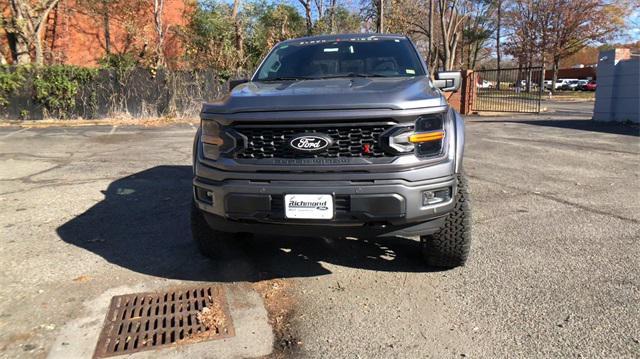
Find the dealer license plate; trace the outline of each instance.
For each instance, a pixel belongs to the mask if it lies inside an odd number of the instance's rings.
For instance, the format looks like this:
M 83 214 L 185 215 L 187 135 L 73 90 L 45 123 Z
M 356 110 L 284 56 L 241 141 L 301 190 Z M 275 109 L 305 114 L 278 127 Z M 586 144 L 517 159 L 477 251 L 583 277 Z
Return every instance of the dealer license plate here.
M 299 219 L 332 219 L 334 214 L 334 209 L 333 196 L 326 194 L 288 194 L 284 196 L 285 214 L 286 218 Z

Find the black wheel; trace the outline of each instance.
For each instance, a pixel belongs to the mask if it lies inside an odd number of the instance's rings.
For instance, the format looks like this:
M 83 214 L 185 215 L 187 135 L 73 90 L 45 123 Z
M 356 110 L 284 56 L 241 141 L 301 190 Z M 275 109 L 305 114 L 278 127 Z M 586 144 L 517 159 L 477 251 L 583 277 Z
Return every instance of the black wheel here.
M 421 241 L 424 260 L 430 266 L 444 268 L 452 268 L 464 265 L 467 259 L 470 250 L 471 234 L 471 211 L 469 203 L 469 196 L 467 190 L 466 180 L 463 174 L 457 174 L 457 192 L 455 195 L 455 207 L 446 217 L 444 226 L 437 232 L 431 235 L 421 236 Z
M 196 205 L 192 200 L 190 220 L 192 237 L 197 244 L 200 251 L 204 256 L 211 258 L 219 258 L 228 253 L 233 246 L 237 236 L 233 233 L 224 232 L 213 230 L 206 221 L 200 209 Z

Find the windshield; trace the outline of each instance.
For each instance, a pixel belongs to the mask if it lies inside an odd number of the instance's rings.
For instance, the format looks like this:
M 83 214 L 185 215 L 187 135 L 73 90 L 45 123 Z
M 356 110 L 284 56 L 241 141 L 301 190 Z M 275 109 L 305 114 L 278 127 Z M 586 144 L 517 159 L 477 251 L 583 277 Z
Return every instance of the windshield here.
M 366 37 L 368 38 L 307 41 L 303 40 L 294 42 L 283 43 L 273 50 L 265 60 L 258 72 L 255 81 L 261 81 L 315 79 L 345 77 L 404 77 L 423 76 L 425 73 L 416 52 L 408 40 L 399 38 L 388 38 Z

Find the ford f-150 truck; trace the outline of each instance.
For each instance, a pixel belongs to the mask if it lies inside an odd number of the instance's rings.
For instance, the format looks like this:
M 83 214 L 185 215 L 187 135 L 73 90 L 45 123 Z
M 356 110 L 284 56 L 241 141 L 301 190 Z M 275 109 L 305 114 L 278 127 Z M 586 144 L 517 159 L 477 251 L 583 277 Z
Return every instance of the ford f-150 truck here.
M 218 102 L 204 104 L 201 111 L 201 124 L 195 137 L 193 152 L 193 204 L 191 212 L 192 235 L 205 255 L 215 257 L 239 235 L 258 234 L 363 238 L 381 236 L 419 237 L 423 256 L 428 266 L 450 268 L 465 264 L 470 248 L 470 207 L 462 164 L 464 144 L 464 121 L 448 104 L 442 92 L 458 90 L 461 80 L 459 72 L 439 72 L 432 81 L 426 66 L 414 44 L 404 35 L 358 34 L 308 37 L 281 42 L 272 49 L 250 79 L 230 81 L 231 92 Z

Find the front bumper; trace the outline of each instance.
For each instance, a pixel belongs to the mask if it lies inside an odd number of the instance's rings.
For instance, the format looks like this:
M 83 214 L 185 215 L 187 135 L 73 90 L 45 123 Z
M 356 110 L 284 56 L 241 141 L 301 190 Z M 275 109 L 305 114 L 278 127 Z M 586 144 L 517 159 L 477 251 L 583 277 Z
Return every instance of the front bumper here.
M 448 189 L 450 194 L 456 193 L 456 181 L 453 175 L 434 179 L 411 182 L 401 179 L 361 181 L 357 180 L 323 181 L 299 180 L 227 180 L 219 182 L 211 181 L 198 176 L 193 180 L 195 201 L 213 228 L 221 231 L 234 232 L 353 236 L 368 235 L 399 235 L 408 236 L 433 233 L 442 225 L 444 216 L 454 207 L 452 195 L 446 201 L 432 205 L 423 205 L 423 192 Z M 284 202 L 283 198 L 285 194 L 333 194 L 336 211 L 333 220 L 304 220 L 288 219 L 284 217 Z

